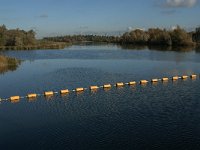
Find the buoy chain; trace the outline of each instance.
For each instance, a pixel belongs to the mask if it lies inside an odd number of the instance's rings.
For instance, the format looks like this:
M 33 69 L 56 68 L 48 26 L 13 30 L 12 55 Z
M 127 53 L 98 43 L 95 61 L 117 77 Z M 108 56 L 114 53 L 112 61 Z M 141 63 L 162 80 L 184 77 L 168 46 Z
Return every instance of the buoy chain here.
M 81 87 L 70 90 L 66 89 L 58 91 L 48 91 L 41 94 L 37 94 L 35 93 L 29 94 L 25 96 L 10 96 L 12 97 L 1 99 L 0 97 L 0 102 L 7 101 L 15 102 L 19 102 L 20 99 L 26 99 L 24 98 L 30 99 L 34 99 L 40 96 L 50 97 L 57 94 L 62 94 L 60 95 L 67 94 L 73 92 L 78 92 L 76 93 L 82 92 L 87 90 L 94 91 L 101 88 L 106 89 L 110 89 L 112 87 L 122 87 L 126 85 L 130 85 L 143 84 L 147 84 L 149 82 L 155 83 L 161 81 L 165 82 L 170 80 L 175 81 L 177 81 L 179 79 L 183 79 L 183 80 L 188 78 L 190 77 L 186 75 L 182 76 L 174 76 L 170 78 L 164 77 L 160 79 L 161 78 L 155 78 L 150 80 L 152 81 L 145 80 L 141 80 L 137 82 L 135 81 L 126 82 L 128 83 L 119 82 L 115 84 L 106 84 L 99 86 L 91 86 L 88 88 L 83 88 Z M 193 79 L 196 79 L 197 77 L 197 75 L 193 74 L 190 76 Z

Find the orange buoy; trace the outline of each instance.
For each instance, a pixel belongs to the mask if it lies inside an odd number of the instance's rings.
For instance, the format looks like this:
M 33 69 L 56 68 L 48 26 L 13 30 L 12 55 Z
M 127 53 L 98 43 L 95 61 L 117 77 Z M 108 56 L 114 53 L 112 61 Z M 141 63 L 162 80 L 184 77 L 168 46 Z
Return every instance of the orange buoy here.
M 69 90 L 67 89 L 63 89 L 65 90 L 61 90 L 60 93 L 61 94 L 65 94 L 69 93 Z
M 96 90 L 100 87 L 97 86 L 90 86 L 90 90 Z
M 37 94 L 31 93 L 33 94 L 29 94 L 28 93 L 27 98 L 36 98 L 37 96 Z
M 146 80 L 140 80 L 140 84 L 147 84 L 149 82 Z
M 131 85 L 135 85 L 137 83 L 135 81 L 131 81 L 127 84 Z
M 189 76 L 184 75 L 180 78 L 185 79 L 189 78 L 187 77 Z
M 124 86 L 124 83 L 122 82 L 118 83 L 116 83 L 116 86 L 119 87 Z
M 158 82 L 158 79 L 152 79 L 151 82 Z
M 20 96 L 13 96 L 9 98 L 11 99 L 9 100 L 19 100 L 20 98 Z
M 49 92 L 44 92 L 44 95 L 47 96 L 53 96 L 54 92 L 52 91 L 47 91 Z
M 178 80 L 180 78 L 178 76 L 174 76 L 173 78 L 172 76 L 172 80 Z
M 10 99 L 12 103 L 19 102 L 20 98 L 20 96 L 11 96 Z
M 102 86 L 104 87 L 102 88 L 111 88 L 111 84 L 106 84 Z
M 198 76 L 194 74 L 190 76 L 192 77 L 191 78 L 193 79 L 197 77 Z
M 169 78 L 165 77 L 161 79 L 163 80 L 161 81 L 165 82 L 169 80 Z
M 76 88 L 75 90 L 76 92 L 80 92 L 84 91 L 84 88 Z

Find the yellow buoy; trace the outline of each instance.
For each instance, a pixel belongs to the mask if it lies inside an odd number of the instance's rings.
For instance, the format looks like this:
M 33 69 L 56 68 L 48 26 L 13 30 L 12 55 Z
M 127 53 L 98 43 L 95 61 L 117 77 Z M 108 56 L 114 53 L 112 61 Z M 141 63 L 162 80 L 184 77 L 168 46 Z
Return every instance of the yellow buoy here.
M 12 103 L 19 102 L 20 98 L 20 96 L 13 96 L 11 97 L 10 98 L 10 99 Z
M 90 90 L 96 90 L 100 87 L 97 86 L 90 86 Z
M 180 78 L 178 76 L 174 76 L 173 78 L 172 76 L 172 80 L 178 80 Z
M 33 94 L 29 94 L 28 93 L 27 98 L 36 98 L 37 96 L 37 94 L 31 93 Z
M 44 95 L 47 96 L 53 96 L 54 92 L 52 91 L 47 91 L 49 92 L 44 92 Z
M 119 87 L 124 86 L 124 83 L 120 82 L 121 83 L 116 83 L 116 86 Z
M 67 89 L 63 89 L 65 90 L 61 90 L 60 93 L 61 94 L 65 94 L 69 93 L 69 90 Z
M 76 88 L 75 90 L 76 92 L 80 92 L 84 91 L 84 88 Z
M 135 81 L 131 81 L 127 84 L 131 85 L 135 85 L 137 83 Z
M 151 82 L 158 82 L 158 79 L 152 79 Z
M 140 80 L 140 84 L 147 84 L 149 82 L 146 80 Z
M 168 82 L 169 78 L 165 77 L 161 79 L 163 80 L 162 81 L 166 82 L 167 80 Z
M 190 76 L 192 77 L 190 78 L 196 78 L 198 76 L 194 74 Z
M 9 98 L 11 99 L 9 100 L 19 100 L 20 98 L 20 96 L 13 96 Z
M 180 78 L 185 79 L 189 78 L 187 77 L 189 76 L 184 75 Z
M 106 84 L 102 86 L 104 87 L 102 88 L 111 88 L 111 84 Z

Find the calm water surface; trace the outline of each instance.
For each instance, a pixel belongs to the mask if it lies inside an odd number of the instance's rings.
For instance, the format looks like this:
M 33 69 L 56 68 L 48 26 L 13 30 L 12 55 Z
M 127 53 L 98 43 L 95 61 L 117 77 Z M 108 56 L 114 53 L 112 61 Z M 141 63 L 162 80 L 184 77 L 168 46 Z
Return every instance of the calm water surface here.
M 89 150 L 102 149 L 123 149 L 127 150 L 131 149 L 171 149 L 192 150 L 200 148 L 200 82 L 199 77 L 195 80 L 189 79 L 185 81 L 169 82 L 164 84 L 160 83 L 154 85 L 150 84 L 143 86 L 138 85 L 131 87 L 127 87 L 117 89 L 113 88 L 107 91 L 101 89 L 96 92 L 72 93 L 63 97 L 58 95 L 48 99 L 40 97 L 33 101 L 23 99 L 18 103 L 4 102 L 0 104 L 0 149 L 10 150 L 11 149 L 79 149 Z M 9 51 L 1 52 L 0 55 L 12 57 L 23 60 L 16 70 L 3 72 L 0 76 L 0 98 L 6 98 L 13 95 L 25 95 L 28 93 L 42 93 L 49 90 L 58 91 L 65 88 L 72 89 L 79 87 L 87 87 L 91 85 L 101 85 L 107 83 L 126 82 L 134 80 L 157 78 L 167 76 L 200 73 L 200 53 L 193 51 L 186 52 L 166 51 L 161 51 L 144 49 L 140 50 L 124 49 L 114 45 L 104 45 L 96 46 L 92 45 L 84 46 L 79 45 L 61 50 L 44 50 L 22 51 Z

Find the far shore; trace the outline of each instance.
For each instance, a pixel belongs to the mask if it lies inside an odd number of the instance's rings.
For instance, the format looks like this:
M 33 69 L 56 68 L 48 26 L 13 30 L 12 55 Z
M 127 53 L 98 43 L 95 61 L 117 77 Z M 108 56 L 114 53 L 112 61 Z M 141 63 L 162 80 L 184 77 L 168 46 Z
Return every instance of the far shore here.
M 68 46 L 72 44 L 64 43 L 58 43 L 54 44 L 56 43 L 52 44 L 40 45 L 36 45 L 20 46 L 0 46 L 0 50 L 32 50 L 47 49 L 63 49 Z
M 200 48 L 200 28 L 196 28 L 196 31 L 188 32 L 179 26 L 175 29 L 169 30 L 158 28 L 150 28 L 147 30 L 137 29 L 127 32 L 120 36 L 95 35 L 70 35 L 50 37 L 45 37 L 39 40 L 35 38 L 36 33 L 32 30 L 28 31 L 17 29 L 7 29 L 5 25 L 1 25 L 0 28 L 0 50 L 25 50 L 48 49 L 63 49 L 67 46 L 75 45 L 73 44 L 78 43 L 88 43 L 86 42 L 95 43 L 104 43 L 111 44 L 113 43 L 118 45 L 130 47 L 133 45 L 147 46 L 150 50 L 152 46 L 153 47 L 163 47 L 162 50 L 165 50 L 166 47 L 171 49 L 176 48 L 181 49 L 196 48 Z
M 113 44 L 124 49 L 135 49 L 139 50 L 144 49 L 154 50 L 165 51 L 183 51 L 183 52 L 195 50 L 200 50 L 200 43 L 195 44 L 197 45 L 183 46 L 169 46 L 165 45 L 143 44 L 126 44 L 107 42 L 100 42 L 86 41 L 82 41 L 80 42 L 66 43 L 62 42 L 58 42 L 53 44 L 39 45 L 20 46 L 0 46 L 0 51 L 9 50 L 48 50 L 52 49 L 52 50 L 56 49 L 60 49 L 61 50 L 67 47 L 69 47 L 75 45 L 100 45 Z

